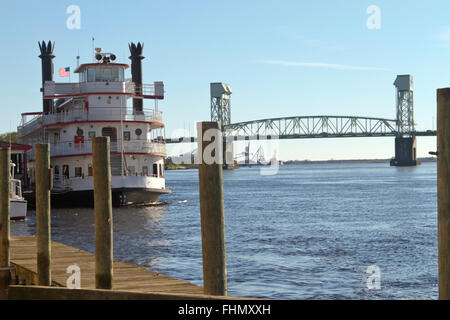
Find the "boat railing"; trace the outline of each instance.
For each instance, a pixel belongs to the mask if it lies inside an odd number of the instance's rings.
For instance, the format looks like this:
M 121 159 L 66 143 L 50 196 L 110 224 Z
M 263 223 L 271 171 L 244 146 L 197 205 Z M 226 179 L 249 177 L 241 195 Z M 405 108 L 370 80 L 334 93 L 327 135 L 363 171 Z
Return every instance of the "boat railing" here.
M 149 154 L 166 155 L 166 146 L 163 140 L 157 139 L 153 139 L 151 140 L 127 140 L 123 141 L 123 151 L 127 153 Z M 67 142 L 50 143 L 50 156 L 84 155 L 88 155 L 92 153 L 92 141 L 88 140 L 88 141 L 74 143 L 73 141 Z M 117 140 L 110 142 L 110 151 L 113 153 L 121 153 L 122 140 Z M 27 155 L 30 160 L 34 160 L 34 149 L 31 149 Z
M 21 132 L 30 132 L 38 128 L 42 125 L 42 112 L 35 112 L 33 113 L 23 113 L 22 116 L 22 121 L 20 126 L 18 126 L 18 134 L 21 135 Z M 27 118 L 31 115 L 32 115 L 32 119 Z
M 133 152 L 148 153 L 162 154 L 166 154 L 166 146 L 164 142 L 157 140 L 131 140 L 127 141 L 124 141 L 124 152 L 128 152 L 133 153 Z
M 130 83 L 130 87 L 132 90 L 131 92 L 145 97 L 145 96 L 158 98 L 161 99 L 164 97 L 164 86 L 163 82 L 155 82 L 152 84 L 143 84 L 139 85 L 134 83 Z
M 78 108 L 72 108 L 66 111 L 46 114 L 38 113 L 32 119 L 27 121 L 23 120 L 22 125 L 18 127 L 18 133 L 20 137 L 30 133 L 35 130 L 39 129 L 41 126 L 50 125 L 61 123 L 62 124 L 77 121 L 103 121 L 108 120 L 117 121 L 122 119 L 124 121 L 140 121 L 157 122 L 162 123 L 163 120 L 161 111 L 152 109 L 145 108 L 141 113 L 135 114 L 131 114 L 132 110 L 116 107 L 95 107 L 87 108 L 82 107 Z M 29 114 L 23 114 L 23 117 L 27 116 Z
M 57 83 L 53 81 L 46 81 L 44 84 L 44 96 L 49 97 L 63 97 L 81 95 L 88 93 L 110 92 L 141 96 L 147 98 L 164 99 L 164 86 L 163 82 L 155 82 L 152 84 L 142 84 L 138 85 L 132 82 L 116 81 L 96 81 L 90 82 L 68 83 Z
M 124 93 L 128 93 L 129 90 L 127 84 L 124 82 L 92 82 L 70 83 L 56 83 L 53 81 L 46 81 L 44 84 L 44 96 L 49 97 L 62 97 L 66 96 L 81 95 L 87 93 L 107 92 Z
M 51 156 L 73 155 L 82 154 L 88 154 L 92 153 L 92 145 L 91 141 L 87 141 L 83 143 L 81 142 L 76 143 L 74 142 L 65 142 L 51 143 L 50 146 L 50 152 Z
M 66 175 L 62 174 L 54 174 L 53 179 L 54 187 L 56 190 L 61 189 L 66 189 L 70 187 L 70 180 Z

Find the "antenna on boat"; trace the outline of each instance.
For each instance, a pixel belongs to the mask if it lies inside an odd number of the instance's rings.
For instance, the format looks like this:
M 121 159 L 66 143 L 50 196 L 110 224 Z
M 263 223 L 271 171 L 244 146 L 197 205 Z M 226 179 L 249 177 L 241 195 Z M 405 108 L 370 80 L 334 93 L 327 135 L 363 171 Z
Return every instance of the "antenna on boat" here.
M 11 148 L 12 140 L 12 135 L 11 126 L 12 128 L 11 119 L 10 121 L 10 128 L 9 133 L 10 131 L 9 142 L 9 148 Z
M 78 54 L 76 58 L 77 60 L 77 69 L 79 66 L 79 60 L 80 58 L 79 53 L 79 48 L 78 50 Z
M 93 36 L 92 38 L 92 46 L 93 58 L 93 62 L 95 62 L 95 54 L 96 56 L 95 50 L 95 46 L 94 42 L 95 40 Z

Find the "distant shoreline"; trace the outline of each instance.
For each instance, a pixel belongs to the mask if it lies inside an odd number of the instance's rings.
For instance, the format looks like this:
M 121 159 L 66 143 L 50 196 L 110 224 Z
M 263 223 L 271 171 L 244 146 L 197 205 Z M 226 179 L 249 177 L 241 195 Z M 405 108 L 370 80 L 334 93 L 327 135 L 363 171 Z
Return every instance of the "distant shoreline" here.
M 389 163 L 391 159 L 350 159 L 348 160 L 316 160 L 312 161 L 308 160 L 293 160 L 283 161 L 283 165 L 288 165 L 309 164 L 316 164 L 337 163 Z M 436 162 L 436 158 L 434 157 L 427 157 L 425 158 L 418 158 L 417 160 L 420 162 Z
M 319 164 L 336 164 L 353 163 L 357 164 L 358 163 L 390 163 L 390 159 L 350 159 L 348 160 L 313 160 L 315 161 L 309 160 L 294 160 L 282 161 L 282 165 L 298 165 Z M 175 164 L 171 163 L 166 166 L 166 170 L 176 170 L 197 169 L 199 165 L 185 164 Z M 417 158 L 418 162 L 436 162 L 436 157 L 427 157 L 425 158 Z M 260 166 L 260 164 L 252 163 L 248 165 L 242 164 L 237 164 L 242 167 L 251 166 Z

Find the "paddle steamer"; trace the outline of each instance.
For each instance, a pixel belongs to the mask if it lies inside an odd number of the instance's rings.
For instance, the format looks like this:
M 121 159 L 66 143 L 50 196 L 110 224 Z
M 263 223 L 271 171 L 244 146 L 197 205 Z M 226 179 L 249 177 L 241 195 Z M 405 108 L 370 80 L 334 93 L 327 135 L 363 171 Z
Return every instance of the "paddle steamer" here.
M 33 146 L 37 143 L 50 143 L 50 160 L 54 175 L 52 194 L 52 205 L 67 206 L 93 206 L 92 138 L 99 136 L 110 136 L 111 181 L 113 205 L 121 205 L 153 203 L 158 200 L 159 195 L 170 192 L 165 186 L 164 162 L 166 155 L 162 114 L 158 107 L 158 101 L 164 99 L 164 82 L 156 82 L 149 84 L 142 84 L 142 61 L 143 43 L 129 44 L 131 67 L 131 79 L 126 79 L 127 64 L 114 62 L 117 57 L 112 53 L 103 52 L 100 48 L 95 48 L 93 62 L 78 65 L 74 73 L 78 74 L 80 81 L 58 83 L 53 80 L 53 61 L 54 42 L 39 43 L 42 72 L 43 111 L 22 113 L 22 121 L 18 129 L 18 135 L 21 142 Z M 32 187 L 35 182 L 34 147 L 27 154 L 27 177 Z M 143 108 L 146 99 L 154 100 L 154 105 L 152 109 Z M 61 69 L 62 73 L 71 71 Z M 126 104 L 131 100 L 130 106 Z

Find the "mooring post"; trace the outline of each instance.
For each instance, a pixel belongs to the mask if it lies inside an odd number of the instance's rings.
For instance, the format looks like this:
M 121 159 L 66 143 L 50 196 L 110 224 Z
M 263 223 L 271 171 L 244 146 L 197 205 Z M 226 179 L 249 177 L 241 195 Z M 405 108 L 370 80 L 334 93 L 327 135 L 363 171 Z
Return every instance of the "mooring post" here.
M 9 271 L 10 263 L 10 203 L 9 199 L 10 189 L 10 148 L 0 148 L 0 290 L 3 291 L 8 288 L 10 277 L 10 269 Z M 0 297 L 2 296 L 4 292 L 0 292 Z
M 95 281 L 97 289 L 112 289 L 113 275 L 113 234 L 111 182 L 110 159 L 110 142 L 109 137 L 98 137 L 93 139 L 92 151 L 93 155 L 94 198 L 95 224 Z
M 227 295 L 227 290 L 226 259 L 225 240 L 224 205 L 223 189 L 222 156 L 222 136 L 219 122 L 197 122 L 199 162 L 199 186 L 202 244 L 204 294 L 215 295 Z M 214 142 L 211 142 L 211 136 L 214 136 Z
M 438 227 L 439 279 L 439 299 L 444 300 L 450 300 L 450 88 L 437 89 L 437 182 L 438 208 Z
M 35 165 L 36 197 L 36 223 L 37 245 L 37 265 L 38 285 L 45 286 L 51 286 L 51 233 L 50 200 L 51 185 L 50 176 L 50 144 L 35 144 L 35 157 L 36 161 Z

